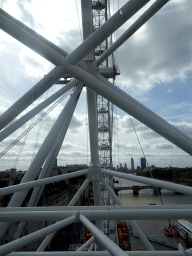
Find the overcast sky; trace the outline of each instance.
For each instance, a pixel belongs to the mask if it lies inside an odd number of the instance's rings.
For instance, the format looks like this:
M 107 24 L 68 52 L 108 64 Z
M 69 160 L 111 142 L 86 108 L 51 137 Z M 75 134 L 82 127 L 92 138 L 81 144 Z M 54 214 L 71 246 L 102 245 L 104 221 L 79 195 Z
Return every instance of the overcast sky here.
M 116 63 L 118 63 L 121 73 L 116 80 L 116 85 L 192 138 L 192 94 L 191 90 L 192 76 L 192 0 L 169 0 L 171 1 L 127 41 L 115 54 Z M 82 41 L 80 0 L 77 0 L 78 9 L 75 0 L 49 0 L 2 0 L 0 4 L 1 8 L 39 33 L 69 53 L 73 51 Z M 15 40 L 0 29 L 0 115 L 15 102 L 53 68 L 54 66 L 34 52 Z M 61 151 L 58 157 L 58 164 L 62 165 L 79 163 L 80 164 L 90 164 L 88 137 L 86 94 L 84 89 L 80 99 Z M 181 167 L 192 166 L 192 160 L 190 156 L 167 141 L 133 118 L 133 123 L 149 165 L 153 165 L 165 167 L 170 165 Z M 132 156 L 135 161 L 135 166 L 140 165 L 140 159 L 143 155 L 129 117 L 126 113 L 114 107 L 113 161 L 115 166 L 120 163 L 127 163 L 129 168 Z M 32 160 L 38 127 L 35 127 L 29 134 L 21 156 L 16 169 L 27 170 Z M 38 150 L 42 142 L 65 104 L 66 100 L 54 109 L 42 122 L 40 132 L 37 149 Z M 0 161 L 0 171 L 4 170 L 13 166 L 22 143 L 22 140 L 10 150 Z M 114 34 L 114 40 L 122 34 L 154 1 L 150 1 L 147 5 L 134 16 Z M 28 123 L 0 144 L 0 152 L 5 148 L 28 127 Z M 36 101 L 24 113 L 59 89 L 62 85 L 54 85 L 41 99 Z M 117 11 L 118 1 L 111 1 L 111 13 Z M 127 1 L 119 0 L 119 7 Z M 78 21 L 79 15 L 80 25 Z

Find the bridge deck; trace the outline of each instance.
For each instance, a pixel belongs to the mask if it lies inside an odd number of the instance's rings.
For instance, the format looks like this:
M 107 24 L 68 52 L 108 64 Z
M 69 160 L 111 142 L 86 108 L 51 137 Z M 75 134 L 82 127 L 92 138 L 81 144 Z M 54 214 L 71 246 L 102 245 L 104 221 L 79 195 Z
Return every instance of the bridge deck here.
M 137 185 L 139 186 L 135 185 L 137 186 L 131 186 L 121 187 L 117 187 L 113 188 L 117 191 L 124 190 L 138 190 L 138 191 L 142 189 L 154 189 L 154 187 L 152 186 L 145 185 L 147 186 L 143 185 L 144 186 Z

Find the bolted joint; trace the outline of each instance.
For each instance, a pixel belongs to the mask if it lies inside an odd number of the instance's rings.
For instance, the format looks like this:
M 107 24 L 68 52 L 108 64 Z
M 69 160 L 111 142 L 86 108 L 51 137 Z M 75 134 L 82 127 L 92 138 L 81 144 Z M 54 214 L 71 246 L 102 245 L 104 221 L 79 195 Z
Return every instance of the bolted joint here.
M 75 222 L 78 223 L 79 221 L 80 215 L 83 214 L 79 211 L 77 211 L 72 215 L 76 217 L 76 218 Z
M 86 71 L 96 77 L 98 72 L 98 69 L 97 64 L 95 60 L 85 60 L 83 61 L 85 66 L 84 67 L 85 71 Z
M 94 181 L 99 180 L 101 183 L 103 175 L 103 173 L 102 175 L 100 164 L 98 165 L 91 165 L 91 167 L 89 169 L 88 176 L 90 179 L 90 180 Z

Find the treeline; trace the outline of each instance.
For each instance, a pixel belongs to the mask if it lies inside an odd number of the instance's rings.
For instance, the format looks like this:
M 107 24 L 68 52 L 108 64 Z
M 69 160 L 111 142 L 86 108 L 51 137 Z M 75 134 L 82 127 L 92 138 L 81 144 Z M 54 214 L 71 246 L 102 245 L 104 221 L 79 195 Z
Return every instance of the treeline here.
M 171 169 L 165 169 L 155 168 L 157 169 L 153 169 L 152 171 L 141 172 L 141 171 L 136 173 L 136 175 L 141 176 L 142 176 L 150 178 L 162 179 L 165 180 L 163 179 L 169 180 L 173 180 L 173 170 Z M 151 176 L 152 173 L 152 177 Z

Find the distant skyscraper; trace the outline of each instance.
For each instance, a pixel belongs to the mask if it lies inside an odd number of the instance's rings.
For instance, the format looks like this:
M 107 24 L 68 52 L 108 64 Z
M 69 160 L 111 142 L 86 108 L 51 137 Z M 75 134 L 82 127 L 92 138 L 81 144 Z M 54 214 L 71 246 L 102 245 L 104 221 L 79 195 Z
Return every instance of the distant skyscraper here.
M 137 165 L 137 171 L 140 171 L 141 170 L 139 165 L 138 167 Z
M 134 160 L 135 159 L 131 158 L 131 171 L 134 172 Z
M 143 173 L 143 169 L 146 168 L 146 160 L 143 156 L 140 160 L 141 162 L 141 170 Z

